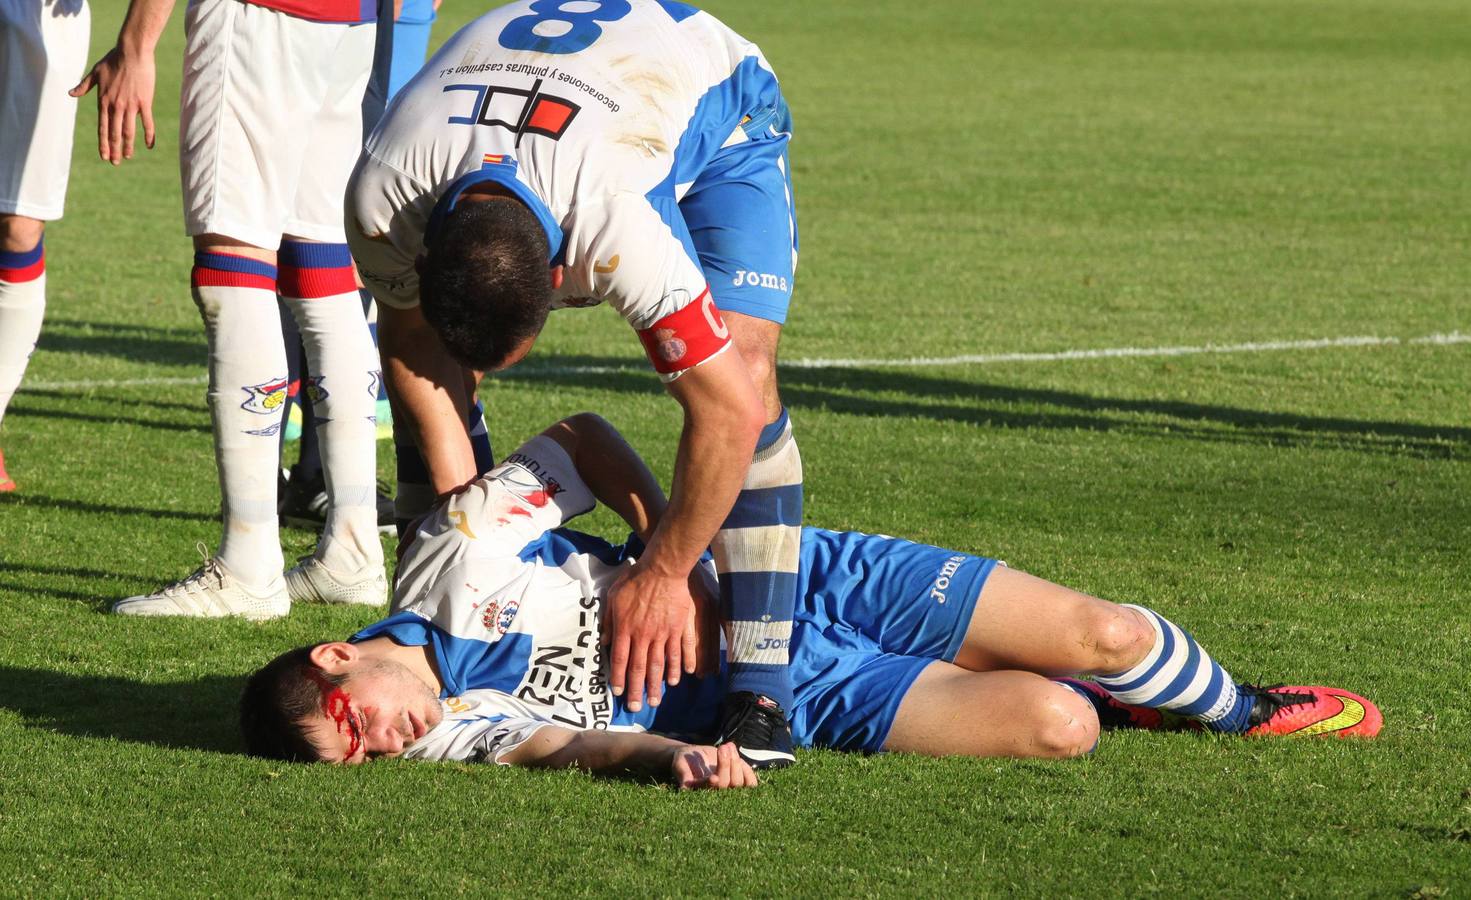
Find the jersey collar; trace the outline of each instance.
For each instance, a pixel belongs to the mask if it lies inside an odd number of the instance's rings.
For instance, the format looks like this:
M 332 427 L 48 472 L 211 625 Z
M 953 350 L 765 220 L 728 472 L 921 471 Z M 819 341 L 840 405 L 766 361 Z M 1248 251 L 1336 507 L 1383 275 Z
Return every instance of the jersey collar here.
M 481 168 L 461 175 L 451 183 L 432 210 L 426 226 L 425 237 L 426 246 L 436 237 L 445 219 L 454 208 L 464 193 L 472 187 L 487 182 L 493 182 L 505 189 L 529 208 L 545 231 L 549 248 L 549 261 L 556 263 L 562 258 L 564 235 L 559 223 L 544 202 L 526 185 L 516 177 L 517 163 L 511 156 L 486 154 Z

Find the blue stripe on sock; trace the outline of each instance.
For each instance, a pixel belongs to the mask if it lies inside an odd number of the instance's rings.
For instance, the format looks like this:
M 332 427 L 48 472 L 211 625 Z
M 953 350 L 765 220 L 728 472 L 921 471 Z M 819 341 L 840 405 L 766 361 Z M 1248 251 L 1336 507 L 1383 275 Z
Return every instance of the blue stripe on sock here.
M 800 526 L 802 521 L 803 501 L 803 483 L 741 490 L 722 528 L 730 529 L 779 525 L 790 526 Z
M 1210 710 L 1220 698 L 1225 679 L 1225 674 L 1223 669 L 1212 661 L 1211 665 L 1212 673 L 1206 689 L 1196 701 L 1188 705 L 1172 709 L 1173 712 L 1186 716 L 1198 716 Z
M 278 255 L 279 265 L 301 269 L 316 268 L 336 269 L 352 265 L 352 258 L 346 243 L 320 243 L 286 240 L 281 243 Z
M 787 409 L 783 407 L 779 416 L 775 421 L 764 426 L 757 443 L 756 448 L 757 452 L 767 449 L 776 442 L 783 432 L 789 419 Z
M 794 700 L 787 667 L 765 664 L 738 663 L 732 662 L 728 664 L 727 692 L 749 691 L 758 694 L 763 694 L 777 701 L 790 718 Z
M 40 260 L 43 254 L 43 239 L 38 241 L 35 247 L 27 251 L 0 251 L 0 268 L 15 269 L 28 267 L 33 265 Z
M 1201 655 L 1200 648 L 1187 634 L 1187 657 L 1182 667 L 1174 679 L 1152 697 L 1142 701 L 1142 705 L 1153 706 L 1166 706 L 1186 688 L 1194 679 L 1197 673 Z
M 1249 719 L 1256 702 L 1256 697 L 1241 691 L 1238 685 L 1238 691 L 1235 705 L 1222 717 L 1212 722 L 1205 723 L 1207 728 L 1217 732 L 1226 733 L 1238 733 L 1245 732 L 1250 724 Z
M 1173 630 L 1151 611 L 1145 610 L 1159 626 L 1161 637 L 1161 650 L 1155 662 L 1145 673 L 1135 680 L 1121 684 L 1115 683 L 1116 676 L 1097 676 L 1095 680 L 1104 685 L 1113 693 L 1124 693 L 1135 690 L 1145 684 L 1163 668 L 1173 654 L 1174 645 Z
M 798 578 L 796 573 L 759 571 L 724 573 L 719 574 L 722 605 L 726 612 L 724 618 L 730 621 L 756 621 L 767 615 L 780 622 L 793 619 Z
M 194 256 L 194 267 L 207 268 L 222 271 L 253 275 L 276 279 L 278 275 L 276 267 L 268 263 L 244 257 L 205 251 L 197 251 Z

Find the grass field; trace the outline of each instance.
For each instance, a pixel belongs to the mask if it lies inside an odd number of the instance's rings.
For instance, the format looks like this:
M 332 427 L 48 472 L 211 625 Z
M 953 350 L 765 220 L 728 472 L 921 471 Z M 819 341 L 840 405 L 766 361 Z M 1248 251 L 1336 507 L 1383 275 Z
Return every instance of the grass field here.
M 287 647 L 346 635 L 374 618 L 370 611 L 302 606 L 278 622 L 125 620 L 104 614 L 111 601 L 186 574 L 218 539 L 218 497 L 203 389 L 204 338 L 186 288 L 191 254 L 179 220 L 176 113 L 182 25 L 176 20 L 159 52 L 159 147 L 117 171 L 96 161 L 92 105 L 82 107 L 67 217 L 48 231 L 49 324 L 0 438 L 21 494 L 0 498 L 0 894 L 434 895 L 515 894 L 1466 896 L 1471 887 L 1471 703 L 1464 688 L 1471 647 L 1471 189 L 1465 71 L 1471 16 L 1461 0 L 1225 0 L 717 2 L 709 8 L 762 45 L 781 77 L 797 122 L 793 155 L 804 254 L 781 375 L 803 446 L 810 523 L 896 534 L 998 556 L 1023 569 L 1113 599 L 1149 604 L 1189 628 L 1238 678 L 1336 683 L 1377 700 L 1387 724 L 1376 742 L 1272 742 L 1136 733 L 1107 735 L 1092 757 L 1064 764 L 803 753 L 799 764 L 746 795 L 684 795 L 647 785 L 464 765 L 385 763 L 354 771 L 264 763 L 240 756 L 233 709 L 243 675 Z M 558 415 L 593 408 L 620 425 L 666 479 L 679 422 L 624 324 L 603 309 L 558 314 L 529 362 L 483 385 L 499 453 Z M 124 6 L 96 3 L 92 58 L 110 46 Z M 1067 351 L 1209 346 L 1236 351 L 1066 357 Z M 449 0 L 435 35 L 441 39 L 480 8 Z M 1358 337 L 1380 341 L 1253 349 L 1250 345 Z M 289 531 L 288 557 L 309 551 L 312 535 Z

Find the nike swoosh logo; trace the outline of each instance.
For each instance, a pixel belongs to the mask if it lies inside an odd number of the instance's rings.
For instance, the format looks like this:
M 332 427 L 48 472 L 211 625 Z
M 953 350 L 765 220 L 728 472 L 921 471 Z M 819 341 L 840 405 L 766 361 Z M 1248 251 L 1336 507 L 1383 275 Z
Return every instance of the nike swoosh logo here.
M 794 755 L 789 752 L 785 752 L 777 750 L 765 750 L 746 748 L 739 748 L 740 755 L 750 760 L 764 761 L 779 760 L 789 760 L 794 759 Z
M 1294 736 L 1307 736 L 1330 733 L 1350 728 L 1362 722 L 1366 714 L 1364 706 L 1352 698 L 1334 695 L 1341 705 L 1340 711 L 1334 715 L 1293 732 Z
M 596 273 L 603 274 L 611 273 L 618 268 L 620 261 L 620 256 L 615 254 L 606 265 L 600 263 L 595 260 L 593 268 Z

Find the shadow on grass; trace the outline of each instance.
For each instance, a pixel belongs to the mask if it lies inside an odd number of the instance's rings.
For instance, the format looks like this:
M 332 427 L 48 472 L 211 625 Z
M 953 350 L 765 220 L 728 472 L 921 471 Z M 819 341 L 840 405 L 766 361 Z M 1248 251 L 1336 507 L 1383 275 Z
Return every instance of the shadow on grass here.
M 1175 400 L 1110 397 L 1070 391 L 1004 386 L 883 369 L 819 369 L 782 366 L 779 374 L 782 396 L 791 405 L 854 415 L 902 417 L 964 422 L 1001 427 L 1125 432 L 1226 443 L 1257 443 L 1276 446 L 1335 445 L 1354 451 L 1446 459 L 1471 452 L 1471 428 L 1277 412 Z M 653 394 L 663 390 L 652 372 L 641 371 L 639 362 L 617 357 L 560 356 L 492 376 L 508 382 L 569 384 L 592 390 Z
M 197 382 L 200 392 L 200 399 L 196 402 L 172 401 L 153 399 L 141 399 L 135 396 L 128 396 L 124 399 L 108 396 L 105 388 L 98 388 L 95 396 L 84 398 L 88 402 L 125 404 L 128 409 L 144 408 L 183 412 L 192 416 L 201 417 L 207 422 L 209 411 L 204 399 L 205 382 L 203 372 Z M 70 403 L 78 402 L 78 391 L 55 388 L 45 388 L 35 389 L 23 384 L 21 389 L 25 398 L 44 398 L 50 400 L 60 400 Z M 135 394 L 136 390 L 129 388 L 127 392 Z
M 0 575 L 41 576 L 40 581 L 17 581 L 0 579 L 0 593 L 11 592 L 21 596 L 45 596 L 82 603 L 99 611 L 107 611 L 113 602 L 125 596 L 128 590 L 122 583 L 146 582 L 156 580 L 158 576 L 146 577 L 133 573 L 74 567 L 50 566 L 0 559 Z M 95 580 L 102 583 L 96 590 L 78 589 L 73 585 L 66 587 L 55 586 L 47 580 L 75 581 L 83 579 Z
M 0 694 L 0 707 L 19 714 L 25 726 L 80 737 L 114 739 L 163 747 L 235 754 L 244 752 L 238 734 L 236 707 L 244 678 L 215 676 L 185 682 L 153 684 L 112 676 L 81 675 L 0 665 L 0 682 L 6 686 Z
M 107 515 L 135 516 L 153 519 L 170 519 L 199 522 L 219 522 L 219 515 L 178 510 L 160 509 L 118 505 L 52 497 L 40 494 L 18 492 L 0 502 L 0 507 L 11 505 L 41 509 L 57 509 Z
M 194 409 L 196 421 L 192 422 L 166 421 L 126 415 L 127 405 L 121 406 L 120 413 L 110 414 L 87 413 L 69 409 L 62 409 L 39 406 L 32 402 L 23 402 L 11 405 L 10 414 L 22 417 L 63 420 L 138 427 L 177 432 L 209 433 L 211 429 L 208 419 L 201 416 L 199 409 Z M 36 394 L 22 394 L 26 401 L 30 401 Z M 67 401 L 75 403 L 75 397 L 67 397 Z
M 197 366 L 202 370 L 207 360 L 207 348 L 203 329 L 167 328 L 139 324 L 96 322 L 63 318 L 53 319 L 48 317 L 37 347 L 46 352 L 108 356 L 149 364 Z

